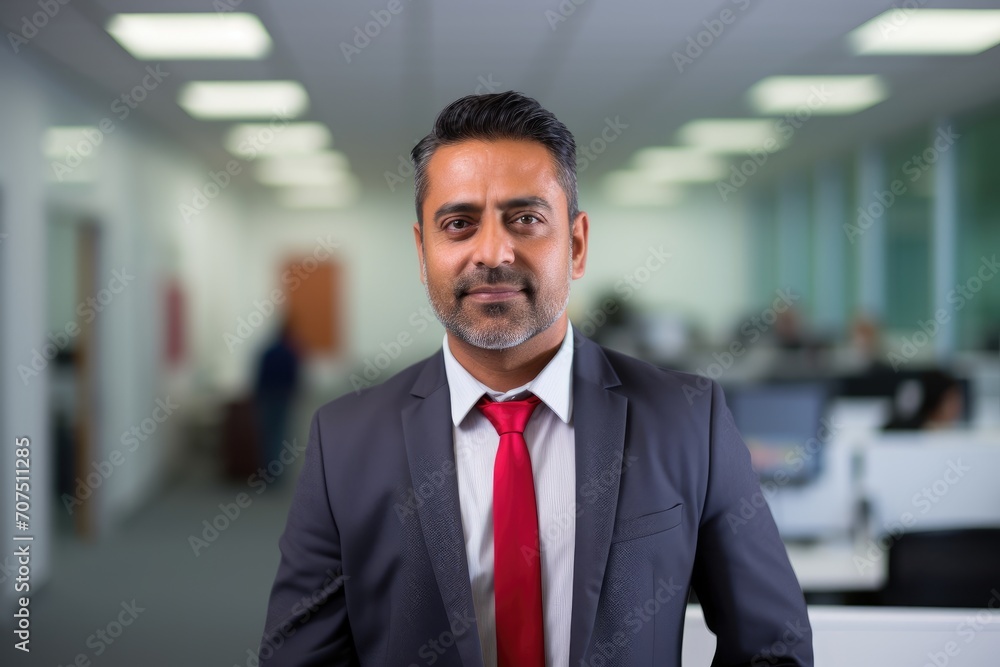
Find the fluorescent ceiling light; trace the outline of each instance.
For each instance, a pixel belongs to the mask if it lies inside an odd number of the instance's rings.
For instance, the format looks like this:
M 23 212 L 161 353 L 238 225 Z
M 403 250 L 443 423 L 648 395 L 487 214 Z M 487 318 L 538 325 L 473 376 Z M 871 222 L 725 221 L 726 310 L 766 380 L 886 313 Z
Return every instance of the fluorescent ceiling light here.
M 642 149 L 636 153 L 633 159 L 634 166 L 650 180 L 656 182 L 701 182 L 714 181 L 726 175 L 728 165 L 727 161 L 719 156 L 696 149 L 671 147 L 653 147 Z
M 256 175 L 257 181 L 270 185 L 295 186 L 336 186 L 354 178 L 350 173 L 346 156 L 339 152 L 333 150 L 307 155 L 270 157 L 263 160 L 258 164 Z
M 776 76 L 765 78 L 753 86 L 747 94 L 750 105 L 759 113 L 765 114 L 808 113 L 812 115 L 834 115 L 856 113 L 888 98 L 887 88 L 880 77 L 873 75 L 839 76 Z
M 272 49 L 270 36 L 258 18 L 252 13 L 184 13 L 167 13 L 117 14 L 107 23 L 107 30 L 118 43 L 137 59 L 262 59 Z
M 653 182 L 642 172 L 630 170 L 621 170 L 605 174 L 603 181 L 603 195 L 609 201 L 617 205 L 626 206 L 666 206 L 674 203 L 681 197 L 681 190 L 674 186 Z
M 284 188 L 278 192 L 278 200 L 280 204 L 288 208 L 311 209 L 342 208 L 357 202 L 359 192 L 359 188 L 356 181 L 352 178 L 337 186 L 331 187 L 296 187 Z
M 229 152 L 239 157 L 252 159 L 258 156 L 311 153 L 328 147 L 333 139 L 326 125 L 316 122 L 300 122 L 296 123 L 243 123 L 235 125 L 225 134 L 224 145 Z
M 847 39 L 854 53 L 861 55 L 896 54 L 977 54 L 1000 44 L 1000 10 L 990 9 L 910 9 L 894 8 L 874 18 L 848 34 Z
M 208 120 L 231 118 L 263 118 L 276 117 L 284 119 L 296 118 L 308 108 L 308 94 L 298 81 L 197 81 L 186 84 L 181 90 L 177 103 L 195 118 Z
M 680 128 L 676 137 L 681 143 L 707 151 L 719 153 L 737 153 L 760 150 L 777 150 L 785 145 L 785 141 L 778 131 L 777 123 L 770 119 L 702 119 L 689 122 Z

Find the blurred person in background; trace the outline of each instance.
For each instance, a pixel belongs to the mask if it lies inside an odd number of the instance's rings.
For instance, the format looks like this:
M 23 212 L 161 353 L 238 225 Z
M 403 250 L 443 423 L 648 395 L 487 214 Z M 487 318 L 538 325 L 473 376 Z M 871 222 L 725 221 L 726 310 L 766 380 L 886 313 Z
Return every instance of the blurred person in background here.
M 875 318 L 859 313 L 854 319 L 851 325 L 850 335 L 851 353 L 852 357 L 850 361 L 861 376 L 876 376 L 880 377 L 894 372 L 891 366 L 883 359 L 882 336 L 880 324 Z
M 300 356 L 293 338 L 291 321 L 286 317 L 279 328 L 276 336 L 263 352 L 258 365 L 254 394 L 260 438 L 262 462 L 265 466 L 272 461 L 276 460 L 281 450 L 283 441 L 288 431 L 289 418 L 298 388 L 300 368 Z

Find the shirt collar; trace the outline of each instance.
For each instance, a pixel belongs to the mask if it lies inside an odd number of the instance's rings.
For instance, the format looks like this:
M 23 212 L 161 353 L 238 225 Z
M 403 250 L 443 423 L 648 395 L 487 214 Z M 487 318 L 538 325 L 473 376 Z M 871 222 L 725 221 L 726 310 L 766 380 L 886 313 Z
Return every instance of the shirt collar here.
M 452 417 L 455 427 L 459 425 L 484 393 L 499 401 L 509 400 L 528 390 L 537 397 L 564 422 L 568 424 L 572 413 L 572 364 L 574 347 L 572 324 L 567 321 L 566 334 L 557 352 L 536 377 L 526 384 L 505 392 L 496 391 L 486 386 L 470 374 L 453 355 L 448 344 L 448 335 L 444 335 L 443 350 L 446 373 L 450 392 Z

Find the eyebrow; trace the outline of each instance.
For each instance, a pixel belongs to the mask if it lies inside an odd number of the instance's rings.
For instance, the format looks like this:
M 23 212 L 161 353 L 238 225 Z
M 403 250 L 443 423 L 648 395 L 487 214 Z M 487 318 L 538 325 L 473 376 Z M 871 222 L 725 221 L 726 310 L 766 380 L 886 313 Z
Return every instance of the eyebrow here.
M 506 210 L 525 207 L 543 209 L 548 212 L 552 212 L 552 207 L 546 199 L 536 196 L 527 196 L 509 199 L 500 203 L 498 207 L 501 210 Z M 456 213 L 480 213 L 481 207 L 475 204 L 468 202 L 451 202 L 443 205 L 435 212 L 434 219 L 437 220 L 444 216 Z

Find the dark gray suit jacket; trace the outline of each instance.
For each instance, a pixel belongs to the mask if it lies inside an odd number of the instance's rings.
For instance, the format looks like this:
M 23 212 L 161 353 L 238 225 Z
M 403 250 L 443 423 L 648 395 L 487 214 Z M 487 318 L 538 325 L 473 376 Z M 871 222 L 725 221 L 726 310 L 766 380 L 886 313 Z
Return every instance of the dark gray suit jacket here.
M 719 385 L 699 376 L 661 369 L 597 345 L 574 329 L 573 414 L 576 438 L 577 501 L 570 656 L 571 665 L 679 666 L 688 588 L 694 588 L 718 642 L 715 665 L 812 665 L 812 637 L 803 597 Z M 460 514 L 448 386 L 441 350 L 379 385 L 341 397 L 321 407 L 313 418 L 305 459 L 280 545 L 281 561 L 272 589 L 260 654 L 261 666 L 383 665 L 388 667 L 482 665 Z

